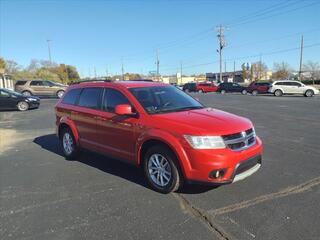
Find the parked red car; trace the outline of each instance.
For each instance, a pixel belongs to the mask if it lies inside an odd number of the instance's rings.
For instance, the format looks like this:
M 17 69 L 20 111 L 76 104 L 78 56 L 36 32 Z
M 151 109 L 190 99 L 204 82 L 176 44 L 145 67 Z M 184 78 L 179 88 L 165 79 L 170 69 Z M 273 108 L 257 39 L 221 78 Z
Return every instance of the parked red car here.
M 271 87 L 271 83 L 269 82 L 259 82 L 255 81 L 251 83 L 250 84 L 247 88 L 247 92 L 253 94 L 251 95 L 264 94 L 268 93 L 269 88 Z
M 196 86 L 196 91 L 204 93 L 211 92 L 216 92 L 218 88 L 215 84 L 211 83 L 198 83 Z
M 119 159 L 142 167 L 147 180 L 151 187 L 159 192 L 166 193 L 177 190 L 185 182 L 199 182 L 207 184 L 222 184 L 231 183 L 245 178 L 257 171 L 261 165 L 262 142 L 256 135 L 253 125 L 248 119 L 212 108 L 207 108 L 187 94 L 173 86 L 161 83 L 143 82 L 117 81 L 119 82 L 102 82 L 82 83 L 71 85 L 63 97 L 56 105 L 56 120 L 57 132 L 63 152 L 67 158 L 75 158 L 81 148 L 87 149 L 109 155 Z

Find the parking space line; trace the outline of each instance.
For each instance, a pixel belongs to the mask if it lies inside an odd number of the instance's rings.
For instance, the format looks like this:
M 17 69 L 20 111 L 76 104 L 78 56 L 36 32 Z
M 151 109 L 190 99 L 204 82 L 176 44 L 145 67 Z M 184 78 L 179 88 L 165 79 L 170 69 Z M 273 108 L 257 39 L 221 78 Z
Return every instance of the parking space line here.
M 289 187 L 278 192 L 273 193 L 260 196 L 256 198 L 227 206 L 222 208 L 214 209 L 207 212 L 210 214 L 216 216 L 216 215 L 220 215 L 232 212 L 253 206 L 257 204 L 276 199 L 285 197 L 291 195 L 301 193 L 311 189 L 312 188 L 316 186 L 320 185 L 320 177 L 318 177 L 296 186 L 290 187 Z

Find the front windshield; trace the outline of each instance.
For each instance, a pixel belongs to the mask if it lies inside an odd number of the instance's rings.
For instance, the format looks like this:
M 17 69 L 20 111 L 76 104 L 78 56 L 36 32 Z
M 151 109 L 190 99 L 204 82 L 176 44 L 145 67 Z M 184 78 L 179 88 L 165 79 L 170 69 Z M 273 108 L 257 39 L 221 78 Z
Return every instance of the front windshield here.
M 171 112 L 187 110 L 204 108 L 204 106 L 190 96 L 175 87 L 171 86 L 153 86 L 151 87 L 133 88 L 129 89 L 139 102 L 146 111 L 150 114 Z

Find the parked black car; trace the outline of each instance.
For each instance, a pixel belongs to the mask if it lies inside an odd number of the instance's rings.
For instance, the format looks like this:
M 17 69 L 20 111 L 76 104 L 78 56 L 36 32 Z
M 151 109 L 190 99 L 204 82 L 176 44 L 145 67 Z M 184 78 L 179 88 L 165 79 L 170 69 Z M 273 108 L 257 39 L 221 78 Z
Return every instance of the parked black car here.
M 187 83 L 183 85 L 182 89 L 183 91 L 192 92 L 197 92 L 196 83 Z
M 25 96 L 19 93 L 6 89 L 0 88 L 0 110 L 19 109 L 17 110 L 24 111 L 34 108 L 38 108 L 40 104 L 40 98 L 32 96 L 32 97 Z
M 228 92 L 239 92 L 243 94 L 247 94 L 247 92 L 246 88 L 242 86 L 237 83 L 233 83 L 228 82 L 224 83 L 221 83 L 219 84 L 217 92 L 221 92 L 219 93 L 224 94 Z

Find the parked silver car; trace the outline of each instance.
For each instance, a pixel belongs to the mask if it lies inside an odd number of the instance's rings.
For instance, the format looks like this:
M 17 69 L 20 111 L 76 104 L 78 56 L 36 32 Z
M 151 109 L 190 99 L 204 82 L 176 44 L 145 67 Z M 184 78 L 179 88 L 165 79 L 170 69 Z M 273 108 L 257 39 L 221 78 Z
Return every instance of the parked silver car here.
M 319 94 L 319 90 L 314 87 L 305 85 L 302 83 L 298 81 L 288 80 L 281 80 L 277 81 L 274 81 L 268 91 L 268 92 L 273 94 L 276 96 L 281 96 L 285 94 L 298 94 L 303 95 L 307 97 L 311 97 L 316 94 Z

